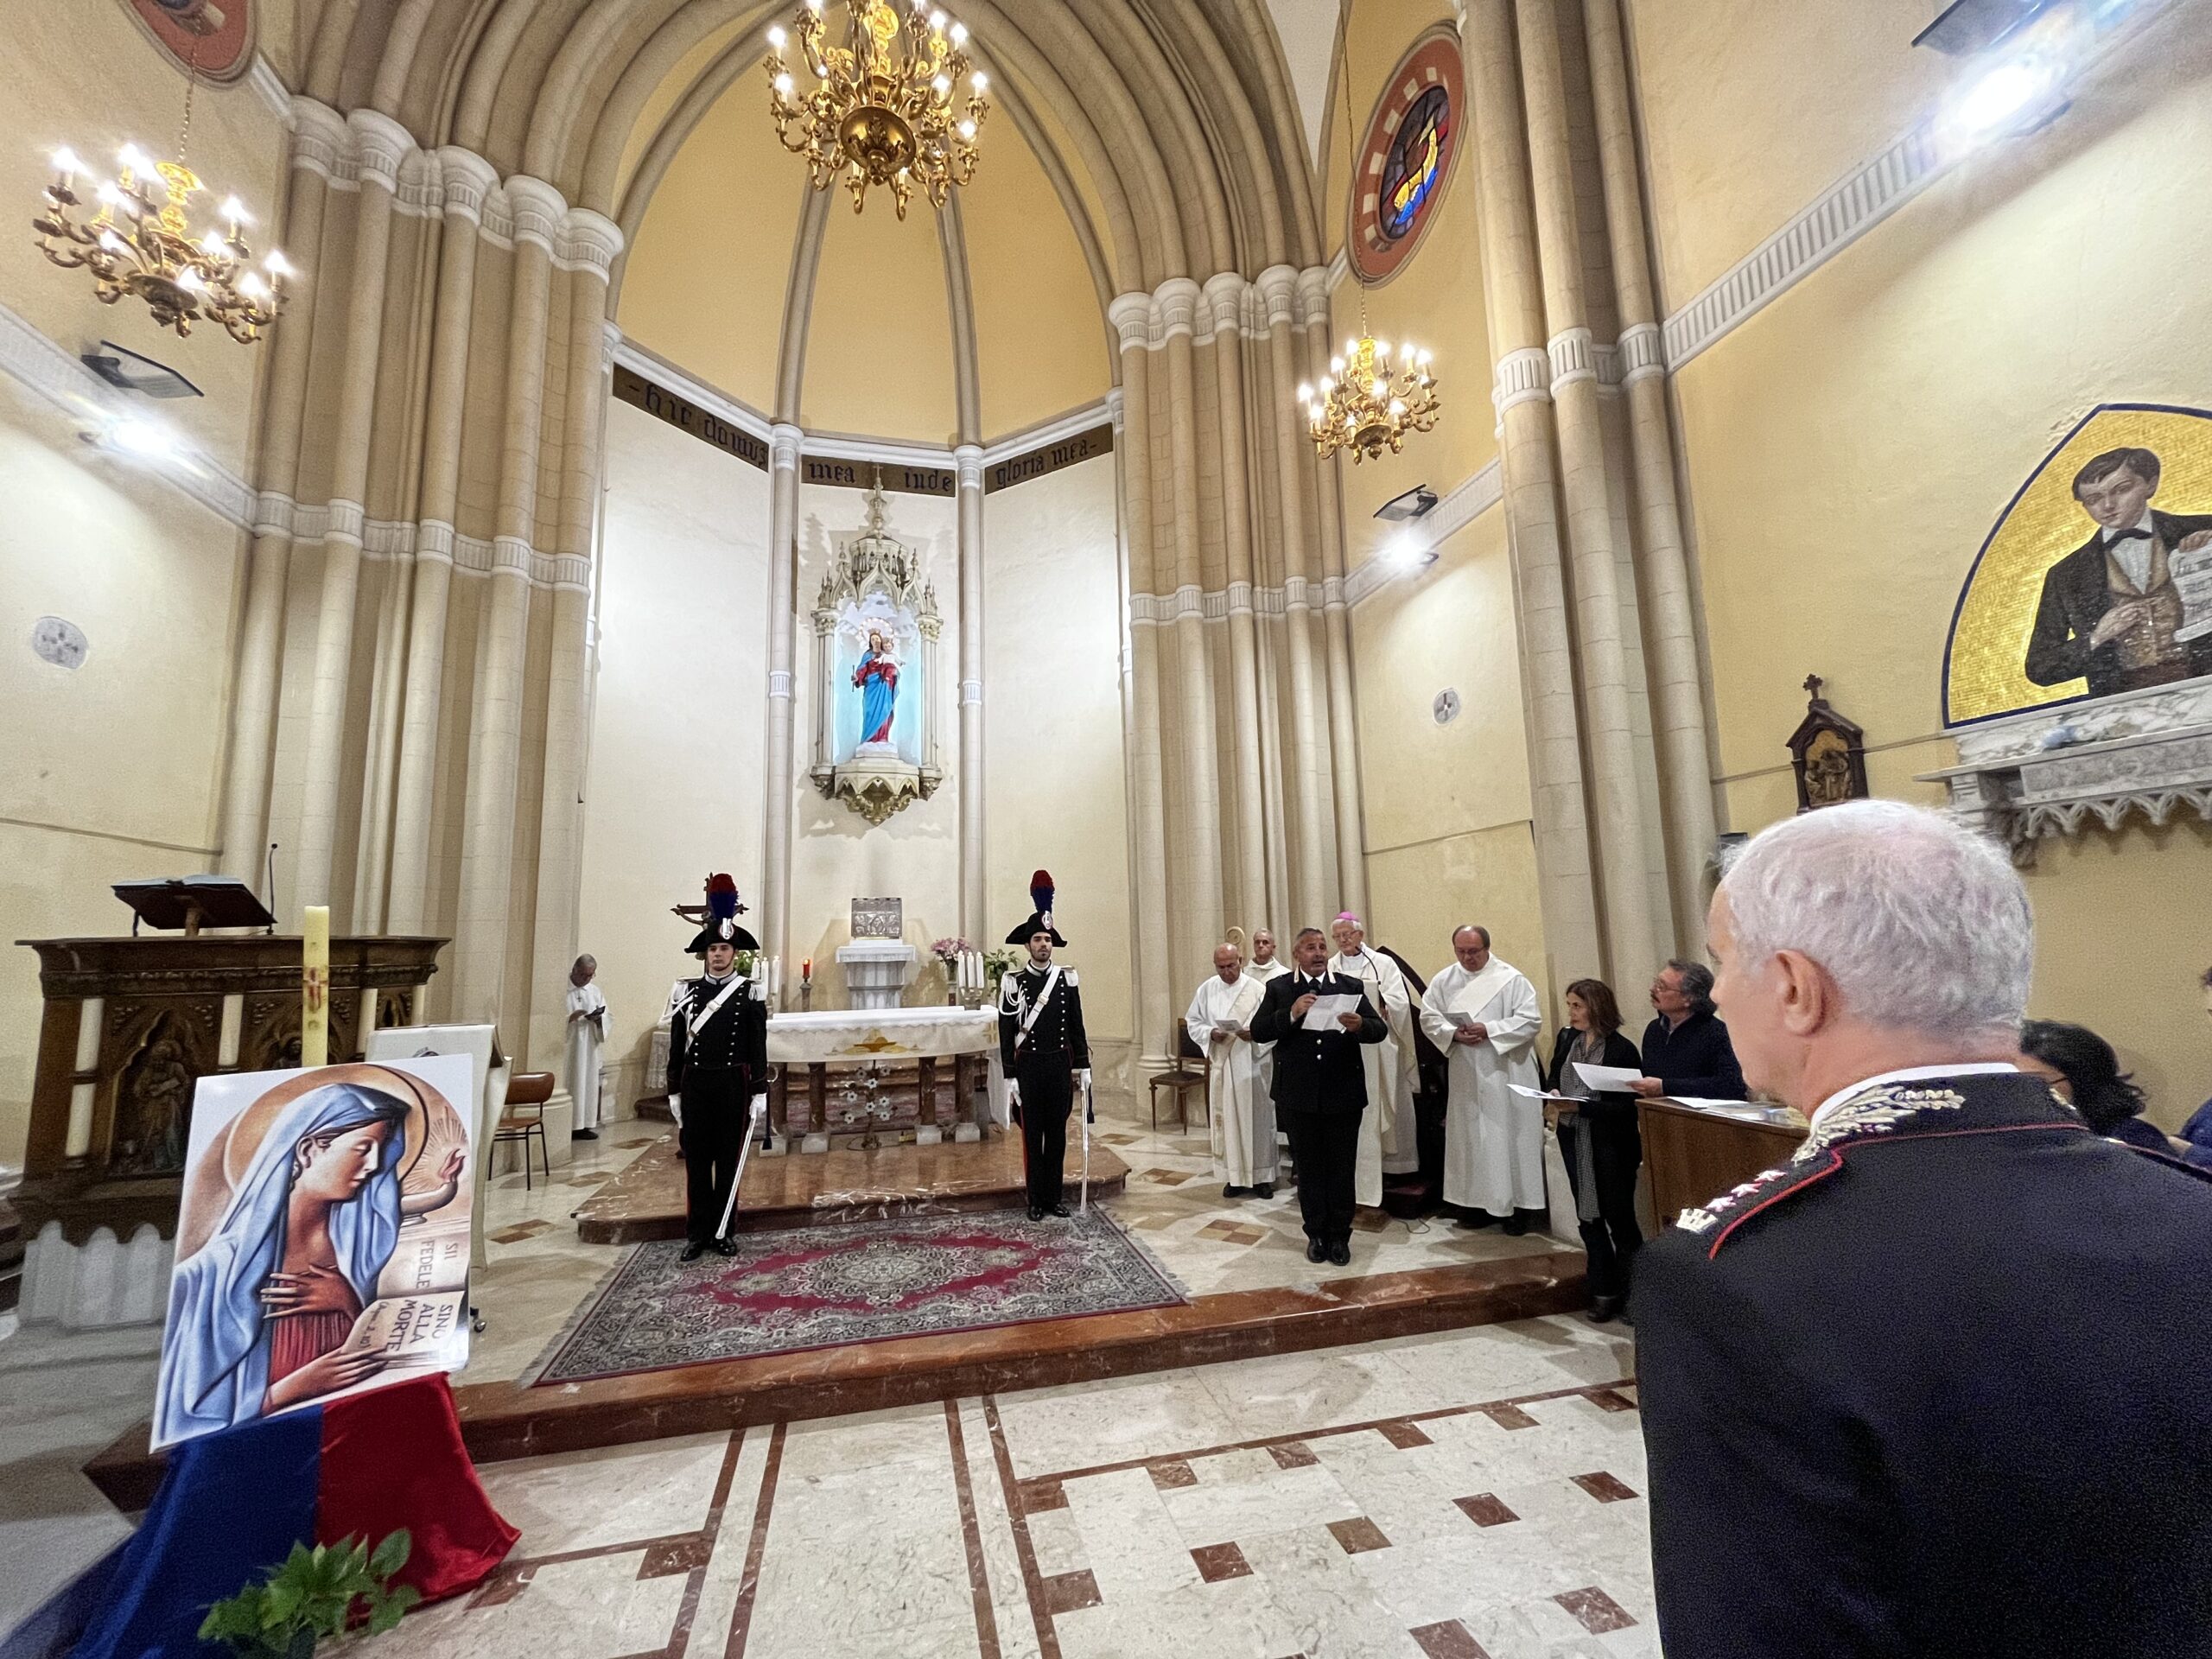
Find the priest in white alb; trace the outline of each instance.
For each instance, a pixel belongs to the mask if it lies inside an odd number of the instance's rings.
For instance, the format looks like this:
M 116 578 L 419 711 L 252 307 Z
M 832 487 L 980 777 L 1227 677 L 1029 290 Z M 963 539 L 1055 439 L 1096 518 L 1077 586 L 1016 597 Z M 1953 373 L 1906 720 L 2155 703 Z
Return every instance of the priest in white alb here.
M 1534 1051 L 1542 1017 L 1535 989 L 1524 975 L 1491 953 L 1489 931 L 1472 924 L 1458 929 L 1452 937 L 1456 962 L 1435 976 L 1423 998 L 1421 1027 L 1449 1057 L 1443 1196 L 1446 1203 L 1463 1211 L 1462 1225 L 1479 1227 L 1502 1218 L 1507 1234 L 1522 1235 L 1544 1209 L 1543 1120 L 1541 1101 L 1511 1092 L 1513 1084 L 1536 1089 L 1541 1077 Z
M 1363 925 L 1348 911 L 1337 916 L 1330 931 L 1338 949 L 1329 960 L 1329 969 L 1362 980 L 1370 1003 L 1382 1016 L 1390 1033 L 1382 1043 L 1361 1046 L 1366 1074 L 1368 1109 L 1362 1117 L 1355 1180 L 1356 1203 L 1374 1208 L 1382 1205 L 1384 1175 L 1418 1173 L 1417 1120 L 1413 1099 L 1418 1085 L 1412 994 L 1401 969 L 1389 957 L 1365 948 Z
M 1225 942 L 1214 953 L 1215 973 L 1197 989 L 1185 1016 L 1189 1036 L 1205 1046 L 1210 1059 L 1207 1093 L 1215 1169 L 1226 1179 L 1223 1196 L 1272 1198 L 1277 1170 L 1277 1142 L 1273 1101 L 1259 1086 L 1257 1058 L 1249 1027 L 1264 996 L 1265 982 L 1246 975 L 1239 946 Z
M 607 1038 L 611 1016 L 607 1000 L 595 984 L 596 962 L 590 955 L 582 955 L 573 963 L 567 996 L 567 1074 L 573 1105 L 572 1139 L 595 1140 L 601 1115 L 601 1053 Z

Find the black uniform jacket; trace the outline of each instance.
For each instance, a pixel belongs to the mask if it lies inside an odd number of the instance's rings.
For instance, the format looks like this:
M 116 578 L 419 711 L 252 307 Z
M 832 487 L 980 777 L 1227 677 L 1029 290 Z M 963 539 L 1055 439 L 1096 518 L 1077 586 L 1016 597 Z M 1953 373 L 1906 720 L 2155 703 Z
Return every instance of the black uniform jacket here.
M 1016 1073 L 1017 1063 L 1035 1056 L 1065 1055 L 1062 1064 L 1072 1070 L 1089 1069 L 1090 1063 L 1075 969 L 1062 967 L 1050 998 L 1016 1049 L 1023 1020 L 1036 1006 L 1052 971 L 1027 966 L 1002 977 L 999 1008 L 1002 1068 L 1008 1076 Z
M 688 982 L 672 1013 L 667 1076 L 670 1093 L 683 1093 L 690 1084 L 695 1094 L 710 1083 L 722 1091 L 742 1090 L 747 1096 L 767 1089 L 766 1007 L 758 980 L 747 980 L 702 1025 L 699 1019 L 727 985 L 702 977 Z
M 2024 663 L 2025 677 L 2040 685 L 2056 685 L 2086 676 L 2092 696 L 2129 689 L 2129 679 L 2116 641 L 2092 649 L 2088 640 L 2113 601 L 2104 536 L 2101 528 L 2082 546 L 2058 561 L 2046 573 Z M 2212 527 L 2212 515 L 2171 515 L 2154 509 L 2151 515 L 2154 531 L 2170 552 L 2190 534 Z M 2212 673 L 2212 634 L 2185 643 L 2191 674 Z
M 1745 1100 L 1749 1093 L 1725 1024 L 1711 1013 L 1695 1012 L 1671 1030 L 1663 1018 L 1655 1018 L 1647 1027 L 1642 1047 L 1642 1068 L 1644 1075 L 1661 1079 L 1667 1096 Z
M 1602 1092 L 1579 1103 L 1578 1113 L 1592 1122 L 1637 1122 L 1636 1096 L 1626 1091 Z M 1559 1031 L 1549 1065 L 1541 1073 L 1544 1088 L 1558 1091 L 1580 1034 L 1570 1027 Z M 1618 1030 L 1607 1035 L 1599 1064 L 1610 1067 L 1642 1070 L 1642 1063 L 1634 1043 Z
M 1789 1164 L 1689 1211 L 1640 1254 L 1635 1289 L 1639 1391 L 1646 1443 L 1659 1634 L 1669 1659 L 2004 1659 L 2212 1655 L 2212 1441 L 2202 1404 L 2212 1367 L 2212 1176 L 2096 1135 L 2032 1076 L 2004 1072 L 1873 1084 L 1831 1109 Z
M 1295 969 L 1269 981 L 1262 1005 L 1250 1023 L 1255 1043 L 1276 1043 L 1272 1096 L 1279 1109 L 1297 1111 L 1359 1111 L 1366 1103 L 1365 1069 L 1357 1046 L 1382 1042 L 1389 1028 L 1364 998 L 1363 981 L 1346 975 L 1321 974 L 1322 994 L 1357 995 L 1362 1024 L 1357 1033 L 1337 1027 L 1324 1033 L 1306 1032 L 1290 1012 L 1293 1004 L 1309 989 L 1301 973 Z

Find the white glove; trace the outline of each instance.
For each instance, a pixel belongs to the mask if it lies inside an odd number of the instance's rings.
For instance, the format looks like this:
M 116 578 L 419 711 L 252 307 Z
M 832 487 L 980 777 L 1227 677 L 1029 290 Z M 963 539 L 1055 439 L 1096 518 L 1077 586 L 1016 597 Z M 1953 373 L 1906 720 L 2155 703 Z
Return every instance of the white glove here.
M 1018 1080 L 1009 1077 L 1006 1083 L 1007 1103 L 1010 1108 L 1020 1105 L 1020 1085 Z
M 680 1093 L 671 1093 L 668 1097 L 672 1116 L 678 1128 L 682 1128 L 682 1102 Z
M 751 1115 L 754 1119 L 766 1118 L 768 1104 L 768 1096 L 765 1091 L 755 1095 L 752 1098 L 750 1109 Z
M 1092 1084 L 1092 1072 L 1089 1067 L 1078 1069 L 1075 1074 L 1077 1085 L 1086 1091 L 1090 1090 Z

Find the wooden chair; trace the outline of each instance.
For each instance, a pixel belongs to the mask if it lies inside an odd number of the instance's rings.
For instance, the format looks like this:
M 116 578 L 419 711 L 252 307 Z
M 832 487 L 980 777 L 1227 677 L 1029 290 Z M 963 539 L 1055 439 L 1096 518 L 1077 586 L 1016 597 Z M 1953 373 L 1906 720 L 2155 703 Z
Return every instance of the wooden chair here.
M 1185 1096 L 1188 1090 L 1197 1090 L 1203 1112 L 1207 1096 L 1211 1064 L 1209 1052 L 1192 1039 L 1185 1019 L 1177 1019 L 1174 1049 L 1175 1065 L 1150 1078 L 1152 1123 L 1154 1130 L 1159 1129 L 1159 1094 L 1163 1086 L 1173 1090 L 1179 1128 L 1187 1130 L 1190 1126 Z
M 555 1078 L 551 1072 L 518 1072 L 509 1078 L 503 1112 L 495 1127 L 494 1143 L 519 1141 L 526 1191 L 532 1190 L 529 1151 L 531 1138 L 537 1140 L 546 1174 L 550 1181 L 550 1151 L 542 1114 L 554 1090 Z

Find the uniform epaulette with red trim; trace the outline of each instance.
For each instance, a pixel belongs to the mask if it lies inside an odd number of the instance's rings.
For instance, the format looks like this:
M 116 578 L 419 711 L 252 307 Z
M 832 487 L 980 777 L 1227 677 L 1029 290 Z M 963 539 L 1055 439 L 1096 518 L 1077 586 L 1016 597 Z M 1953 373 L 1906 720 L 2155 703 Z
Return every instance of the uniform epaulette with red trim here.
M 1834 1173 L 1843 1166 L 1840 1154 L 1828 1150 L 1825 1154 L 1769 1170 L 1700 1205 L 1682 1210 L 1674 1224 L 1681 1230 L 1711 1239 L 1707 1253 L 1709 1260 L 1744 1221 Z

